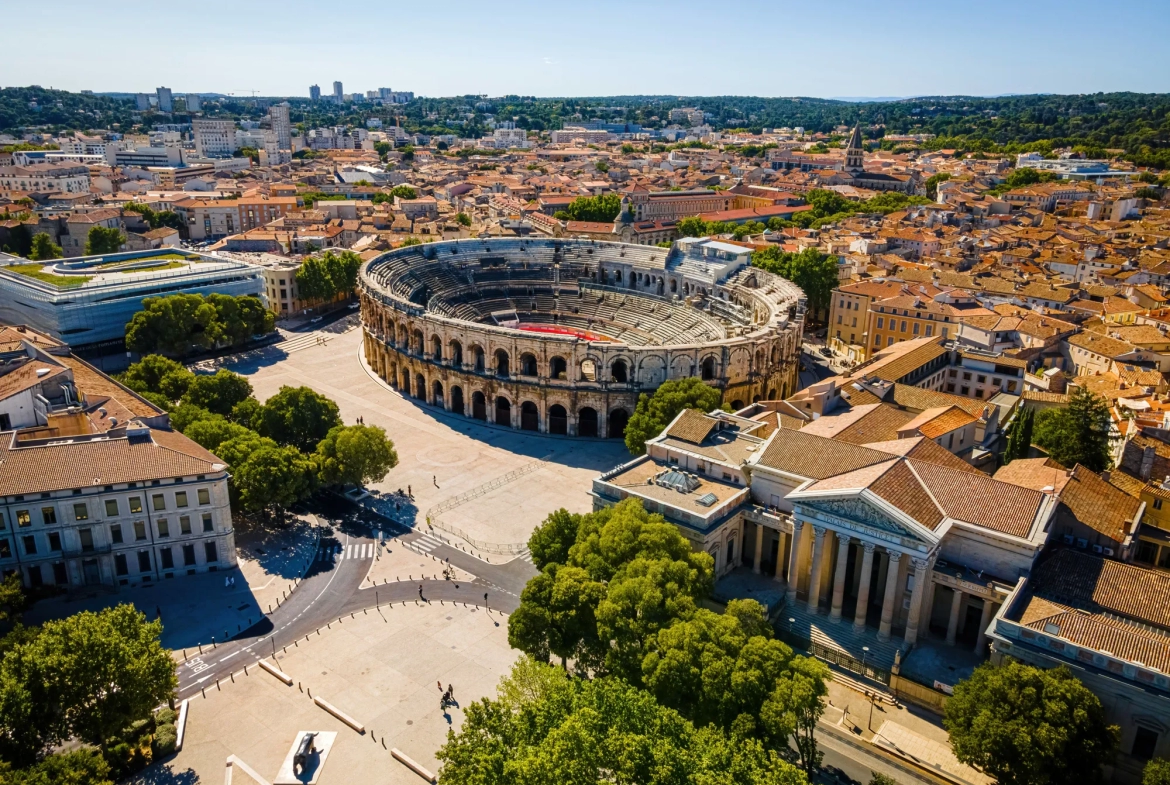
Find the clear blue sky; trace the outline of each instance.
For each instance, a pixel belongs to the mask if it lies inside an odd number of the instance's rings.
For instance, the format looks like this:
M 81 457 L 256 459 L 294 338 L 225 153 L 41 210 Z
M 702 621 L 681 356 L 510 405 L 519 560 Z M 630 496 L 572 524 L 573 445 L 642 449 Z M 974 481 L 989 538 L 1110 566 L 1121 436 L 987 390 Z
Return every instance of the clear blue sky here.
M 336 78 L 348 93 L 385 86 L 431 96 L 481 93 L 568 96 L 633 94 L 803 96 L 902 96 L 932 94 L 1077 93 L 1108 91 L 1170 92 L 1170 66 L 1164 54 L 1170 35 L 1170 0 L 1126 0 L 1104 4 L 1082 0 L 989 0 L 978 2 L 900 0 L 816 2 L 709 0 L 561 2 L 444 2 L 440 3 L 207 0 L 197 3 L 115 3 L 100 8 L 73 0 L 55 0 L 50 24 L 7 38 L 0 84 L 133 92 L 168 86 L 174 90 L 269 95 L 306 95 L 314 82 L 327 94 Z

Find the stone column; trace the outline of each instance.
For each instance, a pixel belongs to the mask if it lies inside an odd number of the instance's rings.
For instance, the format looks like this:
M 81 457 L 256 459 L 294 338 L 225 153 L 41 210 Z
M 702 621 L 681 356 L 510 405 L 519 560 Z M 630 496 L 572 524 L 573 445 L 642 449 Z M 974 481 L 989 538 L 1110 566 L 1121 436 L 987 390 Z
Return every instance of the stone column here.
M 913 559 L 912 564 L 914 571 L 914 588 L 912 592 L 910 608 L 904 640 L 908 645 L 912 645 L 916 642 L 923 598 L 929 585 L 930 559 Z
M 787 601 L 790 605 L 795 602 L 798 588 L 798 569 L 802 538 L 801 538 L 804 522 L 794 517 L 792 523 L 793 530 L 791 535 L 791 543 L 789 557 L 789 565 L 787 587 Z
M 782 564 L 784 557 L 783 548 L 785 536 L 784 531 L 776 530 L 777 542 L 777 555 L 775 567 L 774 581 L 778 583 L 784 583 L 784 572 Z
M 987 599 L 983 599 L 984 604 L 975 641 L 974 653 L 978 656 L 982 656 L 986 645 L 985 636 L 985 632 L 989 624 L 993 611 L 993 603 Z
M 898 551 L 887 551 L 888 559 L 888 564 L 878 637 L 882 640 L 886 640 L 890 638 L 895 607 L 900 560 L 903 554 Z
M 963 592 L 954 588 L 946 639 L 948 645 L 955 645 L 963 596 Z
M 857 605 L 854 622 L 855 629 L 859 632 L 865 627 L 869 593 L 872 576 L 873 559 L 876 546 L 871 543 L 865 543 L 858 590 Z
M 756 523 L 755 528 L 754 553 L 753 560 L 753 573 L 760 574 L 760 567 L 761 563 L 763 538 L 766 530 L 763 525 Z
M 838 545 L 837 552 L 837 560 L 835 569 L 830 618 L 831 622 L 839 622 L 841 618 L 848 558 L 851 535 L 837 534 Z
M 823 527 L 814 525 L 814 543 L 812 557 L 812 569 L 808 597 L 808 609 L 814 614 L 818 612 L 824 557 L 824 540 L 827 529 Z

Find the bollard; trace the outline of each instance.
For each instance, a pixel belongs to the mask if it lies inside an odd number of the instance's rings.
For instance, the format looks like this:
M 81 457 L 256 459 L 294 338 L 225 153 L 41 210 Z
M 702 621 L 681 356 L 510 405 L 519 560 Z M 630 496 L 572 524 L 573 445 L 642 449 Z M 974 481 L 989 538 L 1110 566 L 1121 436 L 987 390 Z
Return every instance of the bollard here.
M 245 675 L 249 675 L 247 667 L 247 666 L 245 663 L 244 670 Z
M 201 687 L 202 697 L 205 698 L 206 698 L 206 692 L 205 688 Z
M 311 688 L 306 688 L 307 693 L 309 697 L 313 697 L 311 695 Z
M 212 639 L 213 651 L 216 647 L 215 637 L 213 636 L 212 636 Z
M 354 615 L 352 612 L 351 614 L 351 619 L 355 618 L 354 617 Z
M 220 690 L 220 683 L 219 679 L 216 679 L 216 684 L 217 690 Z
M 202 644 L 198 644 L 197 643 L 199 652 L 202 656 L 203 651 L 201 645 Z
M 331 629 L 331 623 L 328 623 L 327 621 L 327 629 Z M 319 630 L 318 628 L 318 632 L 319 634 Z
M 232 674 L 229 674 L 232 682 L 234 685 L 234 673 L 230 673 Z
M 384 736 L 381 742 L 381 743 L 384 749 L 386 749 L 386 743 L 385 738 Z
M 304 692 L 304 690 L 300 681 L 298 681 L 298 690 L 302 692 Z

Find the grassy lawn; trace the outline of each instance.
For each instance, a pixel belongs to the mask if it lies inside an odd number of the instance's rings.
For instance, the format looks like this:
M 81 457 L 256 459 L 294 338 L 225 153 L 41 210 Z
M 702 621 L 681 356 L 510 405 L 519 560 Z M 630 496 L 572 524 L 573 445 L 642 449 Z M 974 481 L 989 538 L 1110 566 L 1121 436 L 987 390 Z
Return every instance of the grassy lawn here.
M 140 264 L 148 262 L 163 261 L 171 260 L 197 262 L 203 261 L 200 257 L 176 253 L 166 253 L 147 257 L 142 257 L 134 259 L 126 259 L 98 264 L 94 265 L 94 269 L 104 269 L 132 264 Z
M 143 272 L 153 272 L 185 267 L 188 265 L 185 261 L 163 261 L 157 264 L 152 264 L 148 266 L 142 266 L 131 269 L 119 270 L 123 274 L 129 274 Z
M 92 276 L 62 276 L 44 272 L 42 263 L 31 263 L 6 266 L 1 269 L 35 279 L 59 288 L 77 288 L 92 280 Z

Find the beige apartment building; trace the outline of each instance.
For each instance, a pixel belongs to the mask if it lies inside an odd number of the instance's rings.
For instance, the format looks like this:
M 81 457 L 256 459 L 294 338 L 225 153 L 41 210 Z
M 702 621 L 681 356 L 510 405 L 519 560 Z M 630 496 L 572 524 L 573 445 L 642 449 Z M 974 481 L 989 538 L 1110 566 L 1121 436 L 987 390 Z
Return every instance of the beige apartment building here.
M 940 288 L 930 284 L 911 284 L 897 279 L 876 279 L 842 286 L 834 290 L 830 306 L 828 343 L 837 353 L 846 355 L 852 361 L 860 361 L 867 356 L 868 321 L 870 305 L 873 301 L 886 299 L 911 292 L 927 297 L 932 297 L 942 292 Z
M 297 199 L 293 197 L 273 197 L 260 196 L 234 199 L 205 200 L 201 199 L 190 199 L 174 203 L 174 210 L 184 217 L 188 231 L 188 238 L 192 240 L 202 240 L 226 236 L 257 228 L 284 217 L 297 209 Z

